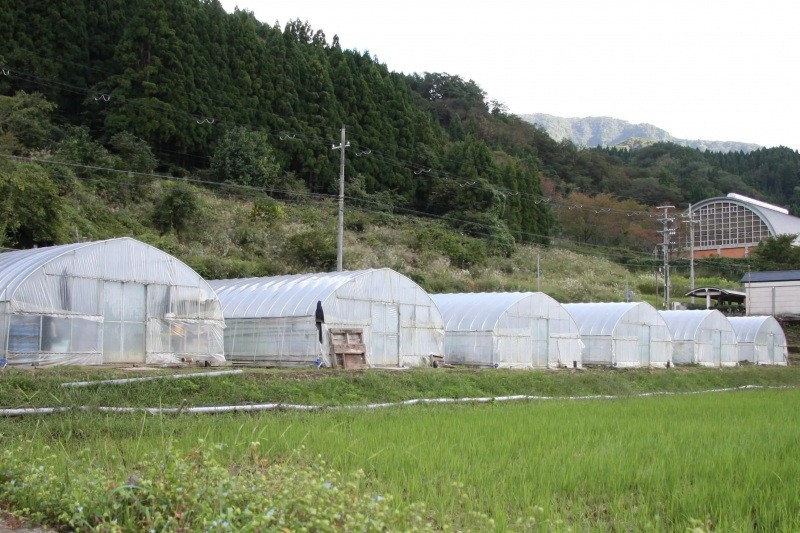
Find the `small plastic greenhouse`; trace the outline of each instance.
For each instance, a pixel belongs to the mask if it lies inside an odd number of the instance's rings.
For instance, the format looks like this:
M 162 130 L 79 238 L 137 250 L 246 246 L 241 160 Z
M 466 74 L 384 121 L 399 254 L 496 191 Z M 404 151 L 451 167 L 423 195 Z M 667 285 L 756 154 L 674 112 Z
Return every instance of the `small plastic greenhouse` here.
M 665 321 L 654 307 L 644 302 L 619 303 L 578 303 L 562 304 L 578 325 L 584 346 L 582 361 L 584 365 L 608 365 L 620 367 L 651 366 L 656 367 L 668 366 L 672 360 L 672 343 L 670 333 Z
M 40 365 L 126 363 L 166 364 L 187 361 L 223 362 L 223 320 L 221 306 L 210 286 L 192 269 L 177 259 L 153 247 L 130 238 L 119 238 L 104 241 L 81 243 L 0 253 L 0 345 L 8 364 L 36 364 Z
M 739 361 L 748 361 L 755 364 L 770 365 L 787 365 L 788 354 L 787 341 L 783 330 L 779 322 L 773 316 L 748 316 L 746 317 L 729 317 L 729 321 L 737 335 L 739 346 Z
M 552 368 L 568 366 L 581 366 L 581 353 L 582 345 L 578 328 L 573 319 L 556 300 L 541 292 L 511 292 L 507 293 L 468 293 L 431 295 L 443 317 L 445 325 L 445 359 L 446 363 L 480 366 L 523 368 Z
M 433 356 L 444 356 L 444 326 L 441 315 L 428 294 L 410 279 L 388 268 L 367 270 L 209 281 L 221 301 L 226 322 L 225 353 L 230 361 L 271 366 L 289 366 L 309 364 L 331 365 L 331 338 L 327 331 L 335 328 L 356 328 L 362 333 L 367 365 L 377 367 L 415 366 L 428 363 Z M 317 322 L 320 317 L 323 321 L 318 329 Z
M 737 365 L 739 361 L 737 335 L 727 317 L 717 310 L 676 310 L 674 311 L 659 311 L 669 327 L 673 342 L 673 363 L 678 364 L 696 364 L 716 367 Z

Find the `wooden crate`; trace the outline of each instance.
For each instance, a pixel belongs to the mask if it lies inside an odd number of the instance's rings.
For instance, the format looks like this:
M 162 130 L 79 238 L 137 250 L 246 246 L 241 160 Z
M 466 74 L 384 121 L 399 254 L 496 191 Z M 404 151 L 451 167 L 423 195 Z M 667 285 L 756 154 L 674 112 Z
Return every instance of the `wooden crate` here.
M 363 330 L 360 328 L 329 328 L 331 357 L 334 366 L 339 368 L 348 369 L 361 369 L 368 368 L 366 360 L 366 347 L 363 341 Z

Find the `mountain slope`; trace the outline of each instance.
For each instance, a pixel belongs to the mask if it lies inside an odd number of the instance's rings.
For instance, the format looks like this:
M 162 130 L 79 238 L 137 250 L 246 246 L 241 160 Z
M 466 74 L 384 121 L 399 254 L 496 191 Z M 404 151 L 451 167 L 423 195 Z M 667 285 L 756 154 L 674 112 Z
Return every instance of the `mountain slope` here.
M 654 142 L 671 142 L 675 144 L 708 151 L 725 153 L 739 151 L 748 153 L 762 147 L 756 144 L 727 141 L 688 140 L 675 138 L 666 131 L 650 124 L 632 124 L 623 120 L 607 117 L 566 118 L 540 113 L 521 115 L 522 120 L 541 126 L 552 137 L 558 140 L 568 139 L 579 146 L 591 147 L 602 146 L 614 146 L 633 138 Z

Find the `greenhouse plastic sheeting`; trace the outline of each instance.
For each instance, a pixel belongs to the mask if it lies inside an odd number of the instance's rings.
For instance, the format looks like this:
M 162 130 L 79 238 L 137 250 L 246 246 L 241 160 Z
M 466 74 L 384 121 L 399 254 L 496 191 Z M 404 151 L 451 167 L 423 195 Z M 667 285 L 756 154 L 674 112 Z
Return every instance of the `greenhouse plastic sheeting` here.
M 787 342 L 784 331 L 779 322 L 773 316 L 749 316 L 747 317 L 732 317 L 728 319 L 737 335 L 739 346 L 739 361 L 747 361 L 755 364 L 770 365 L 787 365 L 788 355 Z
M 577 367 L 581 365 L 581 351 L 583 346 L 578 328 L 573 319 L 556 300 L 541 292 L 510 292 L 506 293 L 468 293 L 431 295 L 445 321 L 445 359 L 446 363 L 480 366 L 535 368 Z
M 427 293 L 410 279 L 388 268 L 356 271 L 210 281 L 222 304 L 227 327 L 225 334 L 226 356 L 232 361 L 265 365 L 290 365 L 331 364 L 328 328 L 362 328 L 367 361 L 370 366 L 399 367 L 426 364 L 434 356 L 444 356 L 444 325 L 438 310 Z M 320 345 L 315 317 L 317 302 L 321 302 L 325 317 L 323 341 Z
M 166 364 L 188 359 L 215 362 L 224 361 L 223 348 L 224 323 L 220 304 L 210 286 L 193 270 L 175 258 L 153 247 L 129 238 L 0 253 L 0 342 L 9 364 L 36 364 L 40 365 L 124 363 Z
M 732 326 L 726 317 L 719 310 L 676 310 L 674 311 L 660 311 L 670 330 L 673 343 L 673 363 L 678 364 L 696 364 L 715 367 L 726 366 L 736 366 L 739 361 L 737 336 Z
M 562 304 L 578 325 L 584 346 L 583 365 L 608 365 L 621 367 L 644 366 L 662 367 L 672 363 L 672 342 L 670 333 L 665 321 L 654 307 L 644 302 L 617 303 L 576 303 Z

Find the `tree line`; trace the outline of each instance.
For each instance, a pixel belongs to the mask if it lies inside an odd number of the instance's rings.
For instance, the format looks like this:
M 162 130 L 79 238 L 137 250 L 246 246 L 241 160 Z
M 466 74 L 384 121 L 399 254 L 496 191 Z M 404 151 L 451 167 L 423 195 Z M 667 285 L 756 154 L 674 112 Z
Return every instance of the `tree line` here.
M 348 198 L 385 209 L 403 209 L 441 216 L 462 233 L 483 238 L 499 253 L 511 253 L 515 242 L 545 242 L 557 235 L 592 244 L 650 248 L 648 223 L 613 223 L 611 212 L 638 211 L 667 200 L 678 205 L 733 191 L 800 208 L 800 156 L 790 149 L 761 150 L 751 154 L 712 154 L 664 143 L 634 151 L 577 148 L 569 142 L 556 142 L 542 130 L 509 113 L 501 102 L 489 101 L 477 82 L 446 73 L 396 74 L 369 53 L 342 49 L 337 38 L 296 19 L 281 27 L 262 23 L 246 10 L 227 14 L 217 0 L 53 1 L 28 5 L 6 1 L 0 11 L 1 75 L 0 146 L 5 154 L 51 156 L 75 164 L 175 175 L 259 188 L 276 197 L 297 193 L 335 193 L 338 189 L 338 151 L 330 150 L 344 124 L 351 144 L 348 152 Z M 4 244 L 42 244 L 59 238 L 31 228 L 30 223 L 5 221 Z M 95 178 L 93 191 L 105 202 L 136 202 L 135 175 L 126 184 Z M 34 178 L 7 169 L 3 186 L 13 188 Z M 569 205 L 596 206 L 600 217 L 575 217 Z M 153 222 L 175 228 L 181 225 L 179 210 L 162 220 Z

